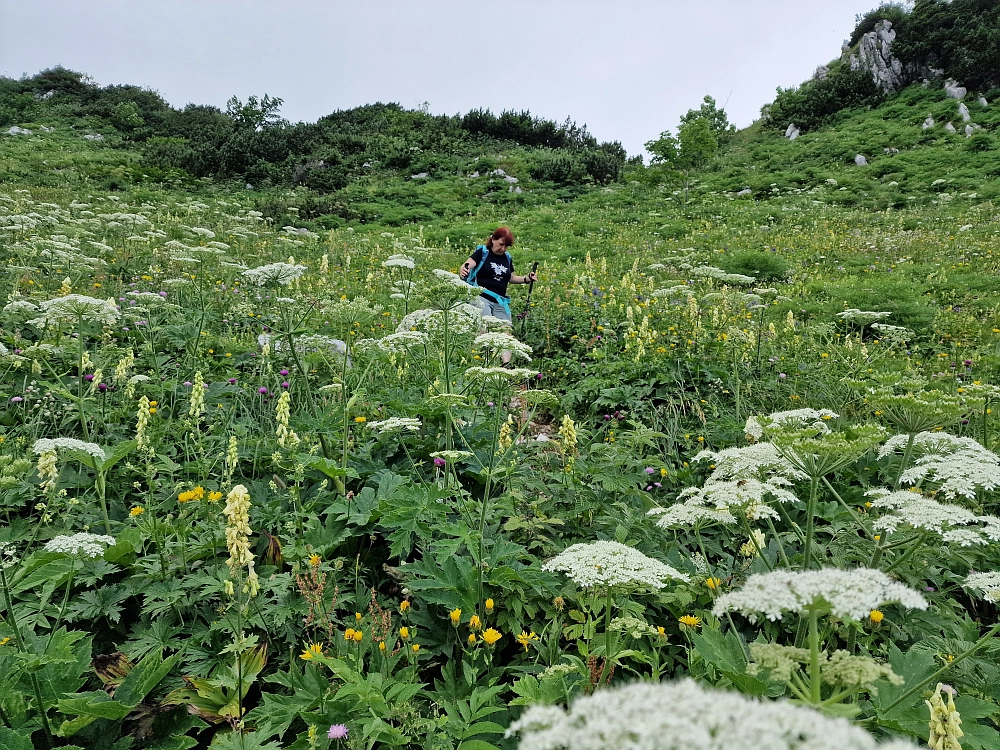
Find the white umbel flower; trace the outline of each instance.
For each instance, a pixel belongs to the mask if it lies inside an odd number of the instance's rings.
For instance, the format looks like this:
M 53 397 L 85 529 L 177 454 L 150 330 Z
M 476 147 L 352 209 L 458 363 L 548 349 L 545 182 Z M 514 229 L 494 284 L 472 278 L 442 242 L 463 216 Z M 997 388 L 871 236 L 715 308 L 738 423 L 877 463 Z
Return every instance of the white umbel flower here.
M 116 304 L 109 300 L 102 300 L 79 294 L 69 294 L 64 296 L 40 302 L 39 307 L 43 313 L 39 321 L 46 323 L 63 321 L 74 322 L 80 319 L 101 323 L 105 325 L 112 325 L 117 321 L 119 314 Z
M 419 419 L 402 417 L 392 417 L 385 420 L 369 422 L 367 425 L 370 429 L 380 434 L 389 434 L 404 431 L 418 432 L 421 427 L 421 423 Z
M 980 446 L 976 449 L 964 448 L 949 454 L 931 454 L 916 458 L 915 465 L 902 472 L 901 481 L 907 484 L 915 484 L 922 481 L 936 485 L 939 492 L 949 498 L 962 497 L 975 498 L 977 489 L 982 488 L 990 492 L 1000 486 L 1000 457 Z
M 77 439 L 60 437 L 52 439 L 44 438 L 36 440 L 32 449 L 35 454 L 40 455 L 44 453 L 61 450 L 68 450 L 87 454 L 103 462 L 107 457 L 105 451 L 97 444 L 81 441 Z
M 754 623 L 759 613 L 771 621 L 779 620 L 784 612 L 800 613 L 806 610 L 819 608 L 841 618 L 861 621 L 872 611 L 887 603 L 898 603 L 905 607 L 916 609 L 926 609 L 928 604 L 922 595 L 906 586 L 894 581 L 881 571 L 865 568 L 847 570 L 826 568 L 813 571 L 795 571 L 779 570 L 751 575 L 740 589 L 724 594 L 717 599 L 712 612 L 717 616 L 733 611 L 741 612 Z
M 972 544 L 987 544 L 988 540 L 975 528 L 957 529 L 963 534 L 950 534 L 951 527 L 962 526 L 968 527 L 982 523 L 987 524 L 987 530 L 991 532 L 1000 525 L 1000 519 L 989 516 L 979 516 L 966 509 L 956 505 L 939 503 L 932 499 L 910 491 L 890 491 L 881 489 L 867 491 L 866 496 L 873 497 L 872 506 L 878 508 L 889 508 L 893 511 L 877 519 L 873 524 L 875 529 L 894 532 L 902 525 L 947 536 L 946 541 L 959 542 L 963 547 Z
M 474 380 L 478 379 L 487 380 L 494 380 L 516 382 L 527 380 L 536 376 L 537 371 L 526 368 L 484 367 L 476 366 L 468 368 L 465 372 L 465 378 Z
M 657 517 L 656 525 L 664 529 L 683 528 L 691 528 L 698 524 L 705 525 L 713 523 L 719 523 L 727 525 L 735 525 L 738 519 L 727 510 L 712 508 L 701 505 L 684 502 L 680 502 L 668 507 L 654 508 L 648 511 L 648 515 Z
M 796 480 L 805 479 L 806 475 L 797 469 L 785 458 L 781 455 L 773 444 L 766 442 L 758 442 L 742 447 L 732 447 L 718 451 L 702 450 L 694 457 L 695 461 L 709 461 L 716 466 L 709 478 L 713 480 L 762 479 L 769 476 L 778 476 Z
M 532 348 L 505 332 L 497 331 L 480 334 L 474 341 L 474 347 L 488 350 L 497 353 L 505 351 L 509 352 L 514 356 L 527 361 L 531 361 Z
M 759 701 L 735 692 L 704 687 L 691 679 L 671 683 L 639 683 L 600 691 L 576 700 L 568 710 L 555 706 L 532 706 L 508 730 L 507 735 L 521 734 L 520 750 L 746 750 L 750 748 L 774 750 L 915 750 L 915 746 L 899 740 L 880 744 L 867 732 L 845 719 L 829 717 L 817 711 L 785 701 Z
M 268 286 L 272 284 L 285 286 L 300 278 L 307 270 L 306 266 L 281 262 L 277 262 L 244 271 L 242 275 L 253 284 L 260 287 Z
M 415 268 L 415 262 L 412 257 L 402 254 L 393 254 L 383 262 L 381 266 L 389 268 L 396 267 L 412 270 Z
M 585 588 L 596 586 L 639 586 L 659 589 L 665 587 L 665 579 L 689 580 L 687 575 L 626 545 L 616 542 L 603 540 L 590 543 L 581 543 L 573 545 L 543 565 L 543 570 L 564 572 L 578 585 Z
M 985 600 L 992 602 L 1000 602 L 1000 571 L 990 571 L 988 572 L 970 573 L 963 584 L 963 587 L 980 593 Z
M 83 532 L 72 535 L 64 535 L 58 536 L 47 542 L 44 546 L 45 551 L 65 554 L 76 557 L 95 558 L 102 556 L 106 548 L 116 543 L 114 538 L 106 535 L 99 535 Z

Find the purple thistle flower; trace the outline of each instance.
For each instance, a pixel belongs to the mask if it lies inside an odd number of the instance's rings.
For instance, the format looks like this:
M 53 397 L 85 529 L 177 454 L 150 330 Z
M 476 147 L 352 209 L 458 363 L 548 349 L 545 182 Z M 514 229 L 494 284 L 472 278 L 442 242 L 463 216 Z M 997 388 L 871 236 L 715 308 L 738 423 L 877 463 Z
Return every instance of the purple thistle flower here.
M 654 487 L 658 488 L 662 488 L 662 484 L 658 482 L 654 482 L 653 485 Z
M 446 460 L 440 457 L 435 457 L 434 460 L 434 465 L 437 467 L 442 467 L 446 465 Z
M 23 397 L 18 396 L 14 396 L 9 400 L 13 403 L 20 403 L 24 401 Z
M 183 385 L 187 387 L 191 387 L 192 386 L 192 382 L 190 381 L 185 381 L 184 380 Z
M 230 378 L 226 381 L 230 384 L 236 384 L 237 380 L 236 378 Z
M 655 469 L 652 467 L 646 467 L 644 472 L 648 475 L 653 475 L 651 474 L 655 473 Z
M 281 387 L 284 389 L 285 389 L 289 388 L 290 384 L 288 381 L 284 381 L 281 383 Z
M 289 373 L 290 372 L 286 369 L 283 369 L 278 373 L 282 376 L 287 376 Z
M 98 390 L 103 393 L 107 391 L 108 390 L 108 386 L 104 383 L 100 383 L 98 386 Z
M 93 381 L 95 375 L 91 374 L 86 374 L 84 377 L 85 381 L 89 382 Z
M 266 387 L 260 386 L 262 387 L 258 388 L 258 393 L 262 395 L 264 395 L 268 394 L 268 390 Z
M 165 291 L 161 291 L 157 294 L 163 298 L 166 298 L 167 296 L 167 292 Z
M 335 724 L 330 726 L 327 735 L 329 739 L 345 739 L 348 735 L 348 727 L 344 724 Z

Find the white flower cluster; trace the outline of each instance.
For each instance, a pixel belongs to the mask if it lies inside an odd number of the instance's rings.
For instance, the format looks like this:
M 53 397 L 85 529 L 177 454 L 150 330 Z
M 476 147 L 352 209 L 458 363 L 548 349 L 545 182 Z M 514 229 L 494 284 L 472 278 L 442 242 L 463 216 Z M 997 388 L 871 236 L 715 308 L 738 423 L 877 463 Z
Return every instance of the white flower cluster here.
M 543 570 L 564 572 L 578 585 L 585 588 L 596 586 L 639 586 L 659 589 L 665 586 L 664 579 L 689 580 L 687 575 L 626 545 L 616 542 L 603 540 L 590 543 L 579 543 L 573 545 L 543 565 Z
M 389 334 L 380 339 L 376 340 L 375 345 L 377 348 L 387 353 L 393 354 L 408 353 L 410 348 L 422 346 L 428 343 L 429 338 L 426 333 L 419 331 L 404 330 L 396 333 Z
M 702 278 L 711 278 L 720 281 L 725 284 L 746 285 L 757 283 L 757 280 L 753 277 L 741 274 L 732 274 L 713 266 L 701 266 L 691 269 L 691 275 Z
M 456 286 L 465 288 L 469 287 L 466 281 L 456 274 L 443 269 L 432 269 L 433 274 L 440 280 Z
M 472 452 L 460 450 L 442 450 L 431 453 L 429 457 L 442 459 L 450 463 L 459 461 L 474 455 Z
M 415 268 L 415 262 L 413 258 L 404 254 L 393 254 L 382 263 L 382 266 L 388 268 L 397 267 L 412 270 Z
M 419 419 L 402 417 L 392 417 L 385 420 L 368 422 L 367 426 L 374 431 L 380 434 L 389 434 L 404 431 L 418 432 L 421 427 L 421 423 Z
M 76 557 L 96 558 L 102 556 L 106 548 L 116 543 L 114 538 L 106 535 L 97 535 L 85 532 L 81 532 L 73 535 L 64 535 L 53 538 L 44 545 L 44 551 L 60 553 Z
M 943 504 L 912 491 L 890 491 L 882 489 L 866 491 L 867 496 L 874 498 L 871 502 L 873 507 L 889 509 L 893 511 L 874 521 L 874 528 L 892 533 L 903 525 L 939 534 L 947 542 L 956 543 L 961 546 L 984 545 L 1000 540 L 1000 518 L 993 516 L 979 516 L 964 508 L 953 504 Z M 985 527 L 952 529 L 956 526 L 968 527 L 984 523 Z
M 493 380 L 515 382 L 526 380 L 537 376 L 537 371 L 531 369 L 525 368 L 487 367 L 477 367 L 469 367 L 465 372 L 465 378 L 473 380 Z
M 897 603 L 912 609 L 926 609 L 928 604 L 921 594 L 893 580 L 883 572 L 867 568 L 844 570 L 831 568 L 810 571 L 777 570 L 750 576 L 742 588 L 722 595 L 716 601 L 713 612 L 716 616 L 732 611 L 742 612 L 754 623 L 759 612 L 772 621 L 781 619 L 783 612 L 800 613 L 808 609 L 819 608 L 841 618 L 860 621 L 885 603 Z
M 513 356 L 530 362 L 532 350 L 530 346 L 518 340 L 508 333 L 500 331 L 481 333 L 474 341 L 474 347 L 488 350 L 496 353 L 505 351 L 510 352 Z
M 793 493 L 784 487 L 791 483 L 782 477 L 774 477 L 764 481 L 751 478 L 735 480 L 707 481 L 703 487 L 687 487 L 677 496 L 689 504 L 713 506 L 718 509 L 742 508 L 747 510 L 756 509 L 762 519 L 766 514 L 776 519 L 779 514 L 764 505 L 770 497 L 784 503 L 796 502 L 799 498 Z
M 40 455 L 44 453 L 57 451 L 61 449 L 79 452 L 88 454 L 102 461 L 106 460 L 107 457 L 105 451 L 97 444 L 82 441 L 72 438 L 63 438 L 61 437 L 52 439 L 44 438 L 36 440 L 32 449 L 35 454 Z
M 963 584 L 965 588 L 971 589 L 982 593 L 984 599 L 991 602 L 1000 602 L 1000 571 L 991 571 L 987 572 L 970 573 Z
M 958 496 L 974 498 L 978 489 L 993 490 L 1000 486 L 1000 456 L 985 448 L 972 438 L 957 437 L 940 433 L 923 432 L 915 435 L 913 448 L 923 454 L 916 458 L 913 466 L 903 472 L 901 481 L 909 485 L 927 481 L 934 483 L 942 494 L 952 499 Z M 906 443 L 906 435 L 897 435 L 885 442 L 879 456 L 887 455 Z
M 712 523 L 719 523 L 727 525 L 733 525 L 737 523 L 736 517 L 732 515 L 728 509 L 719 509 L 702 505 L 680 502 L 664 508 L 654 508 L 647 512 L 649 516 L 658 516 L 657 526 L 665 529 L 680 528 L 689 528 L 699 524 L 706 525 Z
M 414 311 L 405 316 L 397 327 L 397 332 L 404 332 L 416 330 L 422 330 L 428 333 L 436 333 L 443 330 L 445 314 L 443 310 L 428 308 Z M 448 313 L 450 330 L 456 333 L 471 333 L 477 331 L 483 319 L 480 307 L 466 303 L 461 303 L 450 309 Z
M 243 276 L 256 286 L 262 287 L 274 284 L 285 286 L 300 278 L 307 270 L 306 266 L 281 262 L 277 262 L 252 269 L 243 272 Z
M 748 419 L 744 428 L 744 432 L 756 440 L 760 440 L 764 436 L 765 429 L 772 430 L 779 430 L 786 427 L 795 429 L 809 426 L 824 434 L 830 431 L 825 421 L 837 418 L 838 414 L 827 409 L 817 410 L 808 408 L 784 411 L 773 413 L 766 417 L 760 417 L 752 416 Z
M 780 477 L 792 480 L 805 479 L 805 475 L 780 454 L 773 444 L 766 442 L 758 442 L 742 447 L 731 447 L 720 451 L 702 450 L 694 457 L 694 461 L 710 461 L 716 465 L 709 479 L 720 480 L 763 479 L 769 477 Z
M 844 320 L 855 322 L 864 325 L 882 319 L 889 317 L 892 313 L 888 312 L 863 311 L 859 309 L 850 308 L 838 313 L 834 316 Z
M 871 734 L 846 719 L 829 717 L 810 708 L 795 705 L 788 701 L 759 701 L 732 691 L 711 689 L 690 679 L 674 682 L 654 683 L 638 682 L 627 686 L 603 690 L 576 700 L 568 710 L 555 706 L 531 706 L 508 730 L 507 735 L 520 733 L 520 750 L 779 750 L 915 750 L 915 746 L 899 740 L 878 744 Z
M 81 319 L 106 325 L 112 325 L 117 321 L 119 314 L 117 307 L 112 300 L 102 300 L 79 294 L 70 294 L 64 296 L 40 302 L 39 307 L 42 313 L 40 317 L 29 322 L 33 325 L 43 325 L 55 322 L 75 322 Z

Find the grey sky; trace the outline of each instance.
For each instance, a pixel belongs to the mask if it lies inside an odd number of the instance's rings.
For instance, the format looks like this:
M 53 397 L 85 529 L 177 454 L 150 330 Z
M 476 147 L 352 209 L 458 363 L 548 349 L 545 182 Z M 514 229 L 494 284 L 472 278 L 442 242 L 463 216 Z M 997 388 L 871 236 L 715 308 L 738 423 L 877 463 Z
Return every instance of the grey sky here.
M 101 84 L 130 83 L 158 90 L 174 107 L 190 102 L 223 106 L 231 95 L 269 94 L 283 98 L 282 115 L 291 121 L 312 121 L 332 111 L 383 100 L 414 108 L 426 101 L 432 113 L 460 114 L 477 107 L 523 110 L 561 122 L 568 115 L 601 140 L 620 140 L 632 155 L 711 93 L 740 127 L 750 123 L 779 86 L 795 86 L 835 55 L 853 28 L 855 16 L 877 5 L 877 0 L 574 0 L 357 0 L 352 2 L 288 0 L 88 0 L 0 0 L 0 74 L 15 77 L 59 64 L 90 74 Z

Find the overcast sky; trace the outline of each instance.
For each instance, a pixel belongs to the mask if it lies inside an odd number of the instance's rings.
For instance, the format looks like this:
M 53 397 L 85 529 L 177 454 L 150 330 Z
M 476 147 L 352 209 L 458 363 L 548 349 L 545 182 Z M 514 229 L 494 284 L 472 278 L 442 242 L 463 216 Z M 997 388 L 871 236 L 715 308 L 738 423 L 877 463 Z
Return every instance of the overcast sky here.
M 229 97 L 268 94 L 284 99 L 281 115 L 292 121 L 312 121 L 335 110 L 381 101 L 413 108 L 427 102 L 432 113 L 460 114 L 474 108 L 530 110 L 533 114 L 560 121 L 569 116 L 601 140 L 619 140 L 632 155 L 710 93 L 725 106 L 731 120 L 741 127 L 751 123 L 779 86 L 788 87 L 806 80 L 818 65 L 836 57 L 858 14 L 878 4 L 877 0 L 409 0 L 34 0 L 0 0 L 0 74 L 15 77 L 59 65 L 90 74 L 100 84 L 127 83 L 155 89 L 176 107 L 190 102 L 223 106 Z

